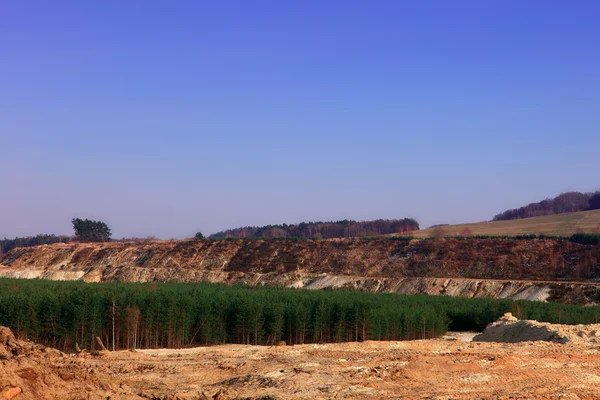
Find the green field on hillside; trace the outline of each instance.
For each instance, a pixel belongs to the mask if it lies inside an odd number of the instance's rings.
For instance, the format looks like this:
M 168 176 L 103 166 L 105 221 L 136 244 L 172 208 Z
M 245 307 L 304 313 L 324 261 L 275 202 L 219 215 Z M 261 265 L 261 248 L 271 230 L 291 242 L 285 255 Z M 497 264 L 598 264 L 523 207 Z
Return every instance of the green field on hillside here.
M 451 225 L 442 227 L 446 235 L 453 236 L 461 235 L 466 228 L 470 230 L 472 235 L 488 235 L 511 236 L 533 234 L 542 234 L 552 236 L 559 236 L 568 237 L 581 230 L 585 233 L 592 233 L 592 230 L 600 226 L 600 210 L 580 212 L 511 220 Z M 430 228 L 409 233 L 411 237 L 424 238 L 432 236 L 434 229 Z

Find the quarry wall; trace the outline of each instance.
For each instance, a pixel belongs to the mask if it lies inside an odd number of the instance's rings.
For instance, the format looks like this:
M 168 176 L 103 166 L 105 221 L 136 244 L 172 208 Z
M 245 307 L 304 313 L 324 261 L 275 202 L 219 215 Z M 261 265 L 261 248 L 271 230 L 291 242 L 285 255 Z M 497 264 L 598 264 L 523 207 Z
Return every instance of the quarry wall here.
M 151 241 L 139 243 L 93 243 L 59 244 L 14 249 L 0 257 L 0 277 L 63 280 L 81 280 L 89 282 L 190 282 L 201 281 L 234 284 L 268 285 L 310 289 L 340 289 L 417 294 L 506 298 L 586 304 L 600 303 L 600 251 L 597 247 L 580 245 L 564 240 L 539 239 L 527 240 L 495 239 L 448 239 L 406 241 L 385 239 L 372 240 L 352 239 L 302 241 L 286 240 L 236 241 Z

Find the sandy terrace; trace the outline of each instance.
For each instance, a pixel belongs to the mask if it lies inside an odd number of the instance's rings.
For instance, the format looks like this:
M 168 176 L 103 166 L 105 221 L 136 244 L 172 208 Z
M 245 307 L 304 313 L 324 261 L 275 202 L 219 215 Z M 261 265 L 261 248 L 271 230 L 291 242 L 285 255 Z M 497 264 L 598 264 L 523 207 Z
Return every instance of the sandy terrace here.
M 6 349 L 16 350 L 13 355 L 6 351 L 0 363 L 0 399 L 65 399 L 76 400 L 159 399 L 163 400 L 248 399 L 340 399 L 344 398 L 395 399 L 600 399 L 600 345 L 590 342 L 572 342 L 565 344 L 549 342 L 498 343 L 470 342 L 471 334 L 462 333 L 431 340 L 404 342 L 375 342 L 268 347 L 240 345 L 230 345 L 176 350 L 170 349 L 109 352 L 93 355 L 85 352 L 78 355 L 65 355 L 55 350 L 24 342 L 16 342 L 8 336 Z
M 152 350 L 137 352 L 120 352 L 85 361 L 99 371 L 99 379 L 111 387 L 117 387 L 152 398 L 166 395 L 170 398 L 192 399 L 203 398 L 202 392 L 210 398 L 220 390 L 224 390 L 223 398 L 241 398 L 263 396 L 280 399 L 351 398 L 460 399 L 493 398 L 587 399 L 600 398 L 600 349 L 590 346 L 566 345 L 543 342 L 531 342 L 512 344 L 464 342 L 460 340 L 437 339 L 411 342 L 375 342 L 277 347 L 264 347 L 233 345 L 182 350 Z

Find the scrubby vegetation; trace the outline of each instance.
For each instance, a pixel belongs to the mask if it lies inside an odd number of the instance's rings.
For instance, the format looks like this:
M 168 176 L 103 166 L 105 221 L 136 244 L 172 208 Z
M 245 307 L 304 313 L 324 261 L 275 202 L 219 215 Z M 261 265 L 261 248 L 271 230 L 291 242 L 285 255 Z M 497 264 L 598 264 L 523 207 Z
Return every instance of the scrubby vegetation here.
M 295 224 L 269 225 L 261 227 L 245 227 L 227 230 L 210 235 L 211 239 L 230 238 L 269 238 L 288 237 L 325 239 L 330 238 L 362 237 L 396 233 L 403 233 L 418 230 L 419 226 L 418 222 L 413 219 L 405 218 L 406 219 L 392 220 L 382 219 L 371 221 L 357 221 L 347 220 L 327 222 L 303 222 L 299 224 Z
M 1 279 L 0 284 L 0 324 L 10 327 L 19 338 L 26 338 L 67 351 L 78 345 L 93 350 L 97 345 L 94 340 L 97 335 L 111 349 L 135 348 L 178 347 L 227 343 L 275 344 L 284 339 L 289 344 L 373 340 L 407 340 L 433 337 L 445 333 L 449 326 L 453 330 L 480 329 L 509 310 L 519 317 L 559 323 L 596 323 L 600 317 L 600 307 L 580 307 L 568 305 L 488 299 L 475 299 L 352 292 L 310 291 L 210 284 L 120 284 L 89 284 L 81 282 L 66 282 Z
M 572 235 L 570 239 L 571 242 L 587 245 L 596 245 L 600 244 L 600 233 L 589 234 L 581 233 L 577 233 L 573 235 Z

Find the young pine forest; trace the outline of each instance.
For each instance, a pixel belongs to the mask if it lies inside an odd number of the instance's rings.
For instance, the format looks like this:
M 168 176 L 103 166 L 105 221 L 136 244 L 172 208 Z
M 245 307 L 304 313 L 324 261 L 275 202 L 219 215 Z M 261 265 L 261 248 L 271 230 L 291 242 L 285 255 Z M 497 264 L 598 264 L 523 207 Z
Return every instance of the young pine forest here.
M 542 321 L 573 324 L 597 322 L 600 318 L 600 307 L 582 307 L 562 304 L 491 299 L 473 299 L 438 296 L 383 294 L 343 291 L 314 291 L 264 287 L 232 286 L 204 283 L 93 283 L 32 280 L 0 279 L 0 324 L 10 327 L 18 338 L 27 339 L 68 352 L 76 348 L 98 349 L 97 336 L 109 349 L 174 348 L 231 343 L 273 345 L 283 340 L 288 344 L 295 344 L 375 340 L 409 340 L 436 337 L 449 330 L 479 330 L 509 311 L 521 318 L 530 318 Z

